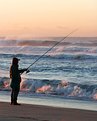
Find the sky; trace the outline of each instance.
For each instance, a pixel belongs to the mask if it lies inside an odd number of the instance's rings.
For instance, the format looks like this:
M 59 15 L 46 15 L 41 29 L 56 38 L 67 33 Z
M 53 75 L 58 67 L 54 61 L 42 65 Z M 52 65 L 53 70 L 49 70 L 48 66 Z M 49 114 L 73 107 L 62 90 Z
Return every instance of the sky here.
M 92 37 L 96 36 L 97 38 L 97 0 L 0 0 L 0 36 L 1 38 L 5 37 L 22 38 L 43 37 L 60 36 L 65 36 L 72 31 L 77 28 L 78 28 L 78 31 L 72 34 L 72 36 L 76 36 L 81 37 L 85 36 L 88 37 Z

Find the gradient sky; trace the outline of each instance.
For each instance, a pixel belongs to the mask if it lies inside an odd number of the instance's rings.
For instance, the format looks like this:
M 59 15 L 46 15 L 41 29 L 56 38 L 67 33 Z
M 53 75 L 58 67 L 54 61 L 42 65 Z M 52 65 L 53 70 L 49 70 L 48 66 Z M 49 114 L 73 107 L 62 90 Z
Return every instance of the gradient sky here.
M 3 37 L 3 36 L 10 37 L 25 37 L 23 38 L 30 37 L 37 37 L 60 36 L 64 36 L 76 28 L 79 28 L 79 30 L 71 36 L 97 36 L 97 0 L 0 0 L 0 36 Z

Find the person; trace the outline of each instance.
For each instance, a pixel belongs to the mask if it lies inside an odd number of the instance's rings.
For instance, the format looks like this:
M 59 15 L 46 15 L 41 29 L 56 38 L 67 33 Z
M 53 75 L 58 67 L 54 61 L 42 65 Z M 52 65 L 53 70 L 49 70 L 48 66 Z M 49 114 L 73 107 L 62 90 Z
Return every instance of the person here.
M 18 63 L 20 59 L 19 59 L 15 57 L 12 59 L 12 64 L 10 68 L 10 80 L 11 78 L 10 86 L 12 90 L 11 91 L 11 105 L 19 105 L 21 104 L 17 103 L 17 99 L 20 89 L 21 78 L 21 74 L 25 71 L 27 71 L 27 69 L 21 69 L 21 70 L 17 67 L 19 66 Z

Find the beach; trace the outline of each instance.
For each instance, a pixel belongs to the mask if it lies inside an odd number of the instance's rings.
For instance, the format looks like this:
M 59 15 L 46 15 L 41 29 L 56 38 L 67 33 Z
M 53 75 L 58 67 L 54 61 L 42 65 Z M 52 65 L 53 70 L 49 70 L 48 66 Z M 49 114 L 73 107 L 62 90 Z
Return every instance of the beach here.
M 64 108 L 59 108 L 47 106 L 35 105 L 27 104 L 23 104 L 19 106 L 17 105 L 10 105 L 10 103 L 0 102 L 0 121 L 14 121 L 12 120 L 17 121 L 97 121 L 97 111 L 92 111 L 76 109 Z

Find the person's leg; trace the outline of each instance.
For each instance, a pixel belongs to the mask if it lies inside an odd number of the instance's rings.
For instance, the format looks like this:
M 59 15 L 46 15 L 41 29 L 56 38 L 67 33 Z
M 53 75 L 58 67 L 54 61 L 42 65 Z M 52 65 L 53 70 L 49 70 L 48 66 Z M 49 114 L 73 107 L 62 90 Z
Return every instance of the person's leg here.
M 14 104 L 14 89 L 12 87 L 11 92 L 11 105 Z
M 18 88 L 16 88 L 14 92 L 14 104 L 17 105 L 18 103 L 17 104 L 17 99 L 19 92 L 20 89 Z

